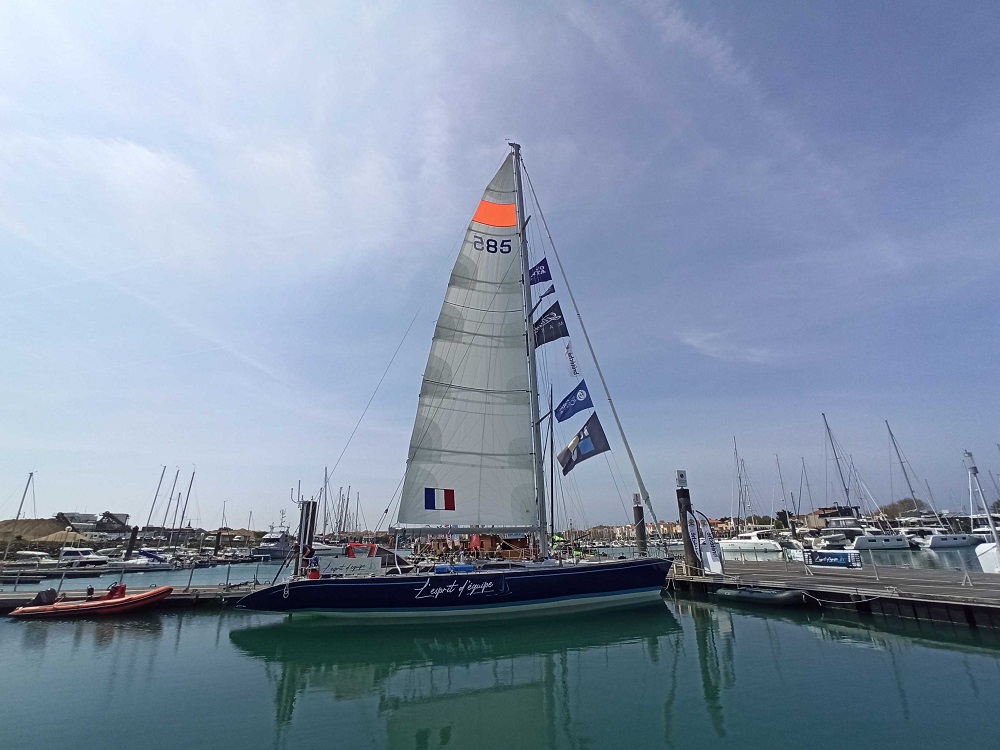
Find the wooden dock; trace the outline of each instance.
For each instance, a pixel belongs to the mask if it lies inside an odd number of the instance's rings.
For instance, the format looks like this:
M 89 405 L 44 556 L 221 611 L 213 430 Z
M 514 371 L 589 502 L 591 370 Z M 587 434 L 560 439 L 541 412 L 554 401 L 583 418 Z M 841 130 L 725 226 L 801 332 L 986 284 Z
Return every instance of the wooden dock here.
M 211 607 L 220 608 L 234 606 L 238 600 L 253 590 L 252 585 L 199 585 L 190 587 L 175 587 L 168 597 L 149 606 L 147 611 L 156 610 L 198 607 Z M 0 615 L 7 615 L 15 608 L 26 605 L 38 591 L 0 592 Z M 63 592 L 68 600 L 79 599 L 86 599 L 87 591 L 67 590 Z M 135 593 L 137 589 L 130 589 L 129 592 Z
M 959 569 L 921 569 L 890 567 L 851 569 L 808 567 L 800 562 L 727 562 L 725 577 L 691 575 L 682 563 L 675 564 L 664 592 L 676 591 L 697 596 L 710 596 L 720 588 L 760 587 L 774 589 L 796 589 L 805 592 L 807 606 L 851 611 L 868 616 L 944 622 L 976 629 L 989 629 L 1000 632 L 1000 576 L 980 572 L 974 573 Z

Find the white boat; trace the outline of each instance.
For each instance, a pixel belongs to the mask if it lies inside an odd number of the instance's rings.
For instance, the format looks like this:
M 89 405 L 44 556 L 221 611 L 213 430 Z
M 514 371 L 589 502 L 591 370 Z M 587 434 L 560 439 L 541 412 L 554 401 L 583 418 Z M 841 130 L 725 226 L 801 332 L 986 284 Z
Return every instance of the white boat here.
M 147 572 L 173 569 L 173 565 L 158 555 L 146 553 L 141 550 L 135 550 L 127 561 L 124 558 L 126 550 L 122 548 L 99 549 L 97 554 L 108 558 L 107 570 L 117 572 Z
M 955 533 L 943 528 L 926 526 L 922 527 L 908 527 L 900 527 L 899 531 L 921 548 L 934 550 L 939 549 L 967 547 L 981 544 L 986 541 L 985 537 L 978 534 Z
M 1000 545 L 994 542 L 981 544 L 976 547 L 976 555 L 984 572 L 996 574 L 1000 574 Z
M 720 540 L 718 543 L 724 552 L 779 552 L 783 549 L 780 543 L 771 538 L 771 531 L 755 531 L 738 534 L 735 538 Z
M 996 521 L 983 492 L 978 476 L 978 470 L 971 452 L 965 450 L 964 459 L 969 477 L 970 509 L 970 522 L 973 517 L 972 510 L 975 505 L 976 490 L 978 494 L 980 508 L 985 511 L 984 515 L 989 531 L 988 542 L 977 545 L 976 550 L 977 557 L 984 571 L 988 573 L 1000 574 L 1000 535 Z
M 890 534 L 884 533 L 867 533 L 863 531 L 854 537 L 853 541 L 845 548 L 856 550 L 897 549 L 909 549 L 911 545 L 909 537 L 903 533 Z
M 268 611 L 314 612 L 353 621 L 422 622 L 461 619 L 505 621 L 513 617 L 567 613 L 657 603 L 673 560 L 657 557 L 577 564 L 550 556 L 546 514 L 546 481 L 535 354 L 536 348 L 570 335 L 559 301 L 534 316 L 536 306 L 550 292 L 532 289 L 534 283 L 554 281 L 545 258 L 529 262 L 520 147 L 511 143 L 511 151 L 490 182 L 466 232 L 437 320 L 424 374 L 401 487 L 396 530 L 420 535 L 529 535 L 528 559 L 438 564 L 426 573 L 298 578 L 247 595 L 237 606 Z M 611 448 L 583 379 L 551 413 L 562 422 L 585 410 L 590 416 L 558 458 L 564 476 L 579 464 Z M 640 497 L 650 503 L 624 434 L 619 431 L 636 476 Z M 609 394 L 608 403 L 619 429 L 620 423 Z M 539 209 L 535 222 L 544 222 Z
M 29 551 L 25 550 L 14 553 L 14 559 L 6 561 L 2 566 L 4 570 L 12 569 L 23 570 L 47 570 L 56 568 L 59 564 L 58 560 L 47 553 L 39 551 Z
M 292 541 L 287 529 L 280 528 L 276 531 L 272 529 L 262 537 L 260 544 L 252 549 L 252 557 L 267 560 L 285 560 L 289 555 L 292 549 Z
M 92 548 L 76 547 L 66 547 L 61 550 L 60 555 L 58 559 L 60 567 L 70 567 L 74 568 L 87 567 L 106 567 L 109 561 L 107 556 L 96 554 Z

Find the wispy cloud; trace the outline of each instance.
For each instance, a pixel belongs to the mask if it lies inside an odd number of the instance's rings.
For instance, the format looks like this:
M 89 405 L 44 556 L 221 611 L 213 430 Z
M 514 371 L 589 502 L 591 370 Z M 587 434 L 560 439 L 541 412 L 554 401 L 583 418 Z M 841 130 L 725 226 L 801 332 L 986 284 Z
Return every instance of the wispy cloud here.
M 715 331 L 704 331 L 688 330 L 678 334 L 679 341 L 706 356 L 715 359 L 730 362 L 743 362 L 757 364 L 771 363 L 774 359 L 774 352 L 766 347 L 749 345 L 734 339 L 733 334 Z

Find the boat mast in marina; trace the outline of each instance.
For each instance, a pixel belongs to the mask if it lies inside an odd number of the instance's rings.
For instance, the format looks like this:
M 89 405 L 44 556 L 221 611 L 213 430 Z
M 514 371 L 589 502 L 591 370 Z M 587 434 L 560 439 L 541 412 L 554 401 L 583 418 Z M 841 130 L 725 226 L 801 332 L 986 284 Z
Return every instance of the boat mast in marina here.
M 981 486 L 978 475 L 978 469 L 976 465 L 972 454 L 967 449 L 963 455 L 967 470 L 969 475 L 970 505 L 972 505 L 974 496 L 973 491 L 973 483 L 978 493 L 981 503 L 986 516 L 987 523 L 991 533 L 993 542 L 1000 548 L 1000 537 L 993 517 L 993 513 L 986 499 Z
M 885 423 L 896 455 L 901 467 L 904 478 L 910 494 L 910 498 L 914 501 L 914 509 L 917 510 L 917 496 L 910 480 L 906 465 L 895 437 L 886 419 Z M 946 527 L 938 513 L 932 498 L 931 507 L 938 525 L 944 527 Z
M 166 465 L 164 465 L 157 486 L 147 519 L 146 528 L 150 526 L 152 517 L 165 474 L 166 469 Z
M 33 480 L 33 476 L 34 472 L 30 472 L 25 486 L 11 530 L 11 535 L 4 550 L 3 560 L 6 560 L 8 555 L 11 544 L 15 538 L 14 527 L 20 518 L 25 498 Z
M 849 485 L 844 475 L 843 468 L 841 465 L 841 459 L 838 453 L 836 445 L 829 425 L 824 412 L 822 416 L 829 441 L 829 443 L 834 455 L 834 459 L 836 464 L 844 493 L 846 506 L 850 509 L 851 505 Z

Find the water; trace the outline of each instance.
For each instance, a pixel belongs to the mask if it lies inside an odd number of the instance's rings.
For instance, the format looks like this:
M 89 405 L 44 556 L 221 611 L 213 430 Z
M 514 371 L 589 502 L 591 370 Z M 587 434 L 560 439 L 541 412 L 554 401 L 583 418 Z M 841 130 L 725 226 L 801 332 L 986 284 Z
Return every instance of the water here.
M 640 611 L 506 625 L 394 629 L 347 629 L 322 618 L 225 611 L 170 611 L 105 621 L 0 622 L 0 748 L 139 747 L 144 749 L 217 746 L 247 748 L 505 748 L 781 748 L 820 744 L 824 749 L 982 744 L 987 719 L 1000 703 L 1000 639 L 948 627 L 896 622 L 891 632 L 821 614 L 725 607 L 685 600 L 669 600 Z

